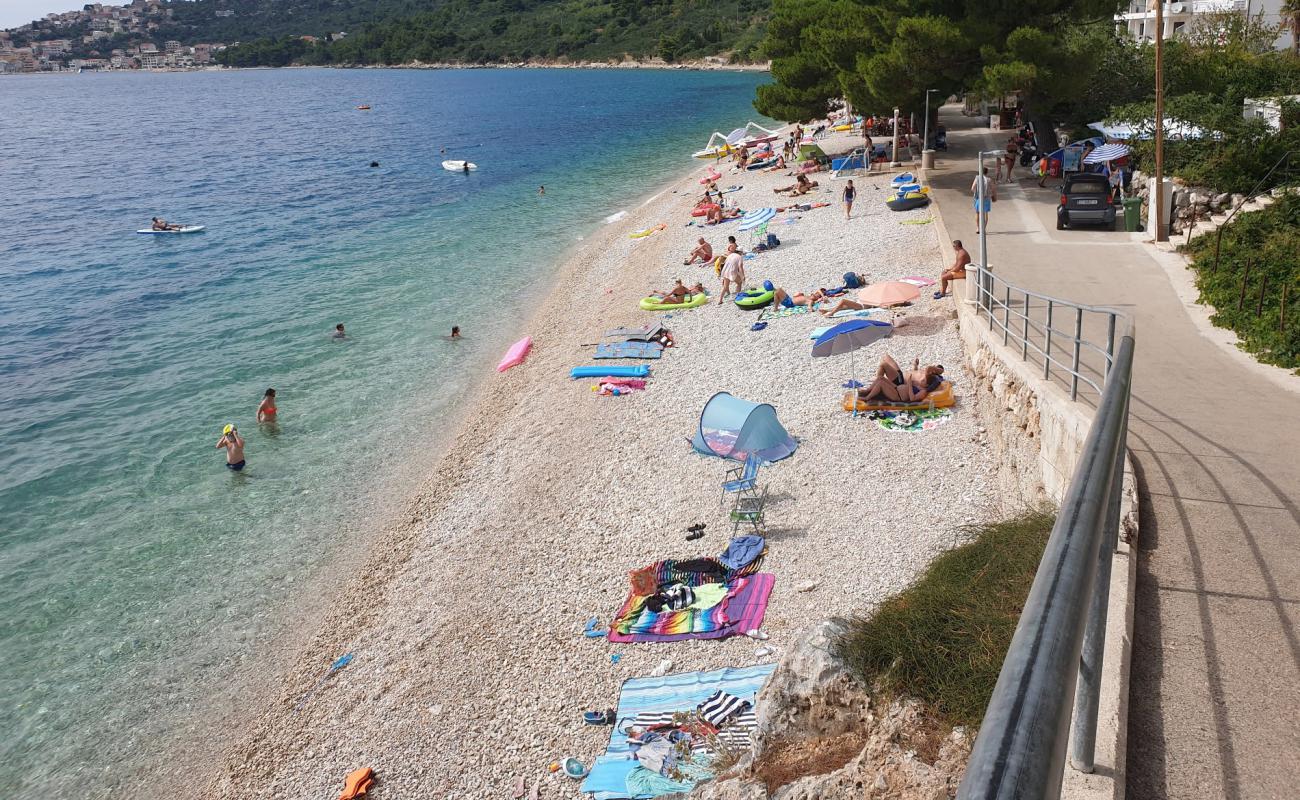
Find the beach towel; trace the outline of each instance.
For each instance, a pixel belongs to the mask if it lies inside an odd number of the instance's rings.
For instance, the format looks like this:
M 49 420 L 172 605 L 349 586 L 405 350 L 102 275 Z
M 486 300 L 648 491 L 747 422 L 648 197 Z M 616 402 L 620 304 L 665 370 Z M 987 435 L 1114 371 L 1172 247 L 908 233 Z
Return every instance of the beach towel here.
M 924 288 L 935 284 L 936 280 L 927 277 L 919 276 L 909 276 L 896 279 L 900 282 L 916 286 L 919 288 Z
M 618 339 L 626 341 L 645 341 L 661 332 L 663 328 L 661 324 L 653 323 L 644 326 L 632 328 L 628 327 L 618 328 L 607 331 L 603 334 L 604 338 Z
M 661 357 L 663 349 L 663 345 L 657 342 L 625 341 L 614 343 L 606 343 L 598 345 L 593 356 L 594 359 L 657 359 Z
M 869 317 L 874 314 L 884 313 L 888 310 L 877 308 L 868 308 L 864 309 L 844 309 L 829 316 L 835 319 L 846 318 Z
M 949 409 L 935 409 L 933 410 L 921 410 L 905 412 L 879 412 L 883 415 L 876 419 L 877 425 L 886 430 L 895 431 L 916 432 L 932 430 L 949 421 L 953 415 Z M 904 426 L 898 420 L 898 416 L 903 413 L 910 414 L 911 424 Z
M 760 321 L 771 319 L 788 317 L 808 313 L 809 309 L 805 306 L 797 305 L 793 307 L 777 306 L 769 306 L 763 309 L 759 317 Z
M 636 770 L 645 770 L 632 758 L 626 730 L 630 722 L 643 712 L 667 713 L 692 711 L 717 691 L 722 691 L 752 703 L 776 665 L 770 663 L 747 667 L 629 679 L 624 683 L 617 706 L 617 718 L 606 753 L 596 759 L 589 774 L 580 787 L 580 792 L 593 794 L 594 800 L 611 800 L 657 796 L 634 791 L 653 791 L 642 786 Z M 691 767 L 702 766 L 706 762 L 697 757 L 690 762 Z M 683 776 L 693 785 L 703 778 Z
M 630 593 L 611 624 L 608 639 L 613 642 L 668 642 L 689 639 L 716 639 L 745 633 L 761 627 L 775 578 L 772 573 L 756 573 L 747 577 L 734 578 L 727 584 L 728 592 L 721 602 L 708 609 L 652 612 L 644 606 L 649 595 Z

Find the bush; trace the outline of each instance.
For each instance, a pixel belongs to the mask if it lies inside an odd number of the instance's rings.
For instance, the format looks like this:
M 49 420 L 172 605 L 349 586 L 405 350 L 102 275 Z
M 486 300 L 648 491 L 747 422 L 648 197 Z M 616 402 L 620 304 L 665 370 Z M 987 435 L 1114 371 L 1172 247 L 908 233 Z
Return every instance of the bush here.
M 977 727 L 981 721 L 1054 522 L 1054 514 L 1032 512 L 1007 521 L 971 528 L 976 540 L 936 558 L 915 585 L 882 604 L 870 617 L 854 620 L 838 646 L 838 654 L 865 684 L 889 695 L 917 698 L 944 722 Z
M 1189 249 L 1196 272 L 1201 302 L 1213 305 L 1216 310 L 1211 319 L 1215 325 L 1233 330 L 1241 341 L 1240 346 L 1264 362 L 1300 372 L 1300 293 L 1300 197 L 1288 193 L 1263 211 L 1243 213 L 1222 230 L 1219 262 L 1215 268 L 1215 234 L 1194 238 Z M 1286 293 L 1286 317 L 1281 316 L 1284 289 Z

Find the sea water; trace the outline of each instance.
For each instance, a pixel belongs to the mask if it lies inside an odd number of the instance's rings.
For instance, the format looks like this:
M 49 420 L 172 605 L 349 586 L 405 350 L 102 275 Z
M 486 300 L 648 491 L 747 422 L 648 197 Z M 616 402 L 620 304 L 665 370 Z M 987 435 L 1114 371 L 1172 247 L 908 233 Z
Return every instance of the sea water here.
M 276 647 L 285 612 L 375 517 L 375 490 L 410 463 L 427 463 L 445 438 L 469 377 L 494 362 L 541 297 L 559 258 L 586 232 L 619 216 L 687 163 L 711 132 L 744 125 L 761 75 L 715 72 L 282 70 L 169 74 L 94 74 L 0 78 L 0 609 L 0 754 L 9 771 L 6 797 L 106 797 L 125 778 L 145 776 L 199 717 L 229 696 L 231 679 Z M 234 423 L 247 441 L 247 468 L 228 472 L 216 443 L 225 423 Z M 208 228 L 195 235 L 137 236 L 153 216 Z M 254 411 L 267 387 L 277 389 L 278 425 L 257 425 Z M 443 170 L 443 159 L 469 159 L 479 166 L 469 175 Z M 465 331 L 461 342 L 445 338 L 453 324 Z M 342 321 L 346 339 L 329 335 Z

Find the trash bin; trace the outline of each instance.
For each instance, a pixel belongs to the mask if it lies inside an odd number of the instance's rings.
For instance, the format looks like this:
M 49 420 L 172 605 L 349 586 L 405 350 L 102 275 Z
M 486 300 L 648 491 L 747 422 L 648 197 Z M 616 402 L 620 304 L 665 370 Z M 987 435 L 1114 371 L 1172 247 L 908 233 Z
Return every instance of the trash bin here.
M 1125 230 L 1128 232 L 1137 232 L 1140 230 L 1142 199 L 1136 196 L 1123 198 L 1122 202 Z

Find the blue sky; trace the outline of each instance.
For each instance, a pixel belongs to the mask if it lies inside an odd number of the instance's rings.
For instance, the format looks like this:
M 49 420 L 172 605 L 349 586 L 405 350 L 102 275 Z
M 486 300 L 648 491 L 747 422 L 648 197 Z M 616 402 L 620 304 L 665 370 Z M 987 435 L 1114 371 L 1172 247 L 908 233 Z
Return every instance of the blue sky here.
M 52 12 L 63 12 L 81 8 L 88 0 L 77 2 L 73 0 L 0 0 L 0 29 L 16 27 Z

